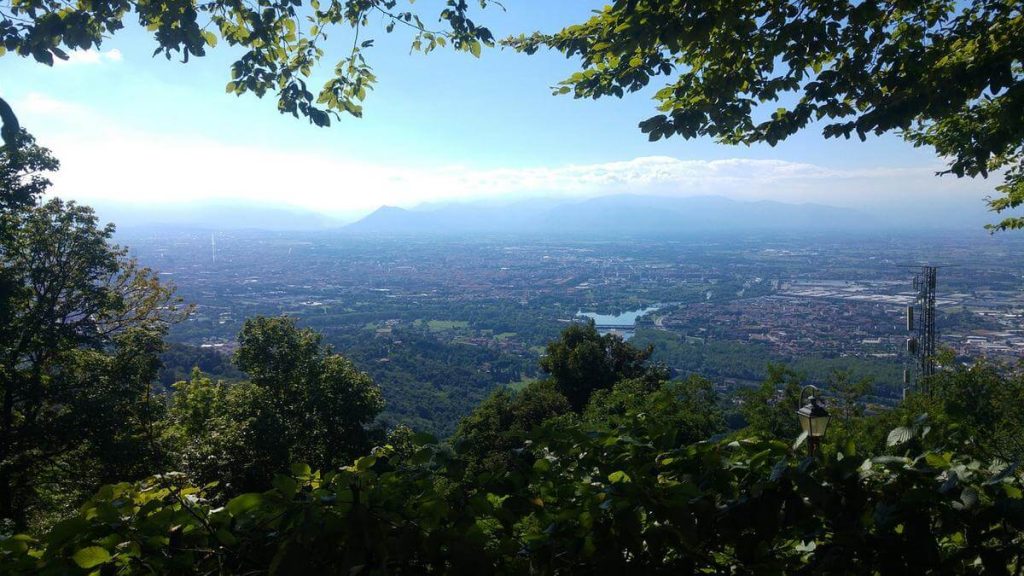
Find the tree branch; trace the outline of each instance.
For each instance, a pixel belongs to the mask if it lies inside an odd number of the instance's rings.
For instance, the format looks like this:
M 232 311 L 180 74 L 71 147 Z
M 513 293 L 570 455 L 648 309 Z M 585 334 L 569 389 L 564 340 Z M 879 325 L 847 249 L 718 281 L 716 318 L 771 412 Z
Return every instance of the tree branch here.
M 17 149 L 17 141 L 20 131 L 20 126 L 18 120 L 9 104 L 2 98 L 0 98 L 0 120 L 2 120 L 2 127 L 0 127 L 0 134 L 6 146 L 10 147 L 12 151 Z

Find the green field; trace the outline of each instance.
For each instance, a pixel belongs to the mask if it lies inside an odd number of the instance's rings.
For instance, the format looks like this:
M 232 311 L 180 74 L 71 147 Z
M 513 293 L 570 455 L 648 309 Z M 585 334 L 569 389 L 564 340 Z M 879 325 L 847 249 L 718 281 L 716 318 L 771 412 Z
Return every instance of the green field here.
M 427 323 L 428 329 L 433 332 L 467 328 L 469 324 L 467 321 L 442 320 L 429 320 Z

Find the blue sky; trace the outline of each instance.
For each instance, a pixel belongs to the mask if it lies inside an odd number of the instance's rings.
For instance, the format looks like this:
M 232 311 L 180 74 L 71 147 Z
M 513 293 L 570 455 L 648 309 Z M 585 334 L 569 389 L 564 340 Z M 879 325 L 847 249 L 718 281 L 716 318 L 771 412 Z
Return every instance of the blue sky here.
M 497 49 L 485 51 L 480 59 L 440 50 L 426 56 L 408 53 L 409 36 L 399 31 L 387 36 L 380 22 L 376 46 L 366 52 L 380 83 L 366 100 L 363 119 L 347 118 L 325 130 L 276 112 L 274 100 L 224 94 L 230 64 L 238 53 L 224 44 L 188 64 L 151 57 L 155 41 L 132 26 L 104 44 L 100 52 L 75 55 L 74 61 L 51 68 L 9 55 L 0 59 L 0 93 L 14 105 L 24 125 L 59 155 L 65 167 L 55 181 L 58 195 L 94 202 L 161 203 L 224 199 L 292 205 L 350 217 L 384 204 L 408 206 L 434 201 L 541 196 L 583 196 L 622 192 L 676 195 L 719 194 L 737 198 L 809 201 L 874 210 L 895 210 L 925 204 L 937 210 L 969 210 L 984 219 L 982 201 L 995 183 L 932 177 L 943 164 L 929 150 L 915 149 L 894 136 L 858 141 L 824 140 L 818 130 L 809 130 L 776 147 L 729 147 L 704 139 L 649 142 L 636 125 L 655 111 L 648 92 L 594 102 L 551 95 L 550 87 L 572 72 L 576 63 L 554 53 L 542 53 L 529 57 Z M 549 32 L 582 19 L 602 3 L 579 0 L 552 2 L 509 0 L 506 11 L 491 9 L 478 16 L 498 37 L 538 29 Z M 350 30 L 336 29 L 325 60 L 327 71 L 351 42 Z M 438 2 L 420 0 L 413 8 L 429 14 Z

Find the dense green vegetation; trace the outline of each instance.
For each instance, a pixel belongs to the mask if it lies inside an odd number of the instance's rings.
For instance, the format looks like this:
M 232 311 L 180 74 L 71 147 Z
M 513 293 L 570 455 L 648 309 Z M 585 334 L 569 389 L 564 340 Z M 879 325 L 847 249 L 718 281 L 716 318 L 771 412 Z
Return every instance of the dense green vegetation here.
M 1020 379 L 1000 382 L 994 371 L 981 367 L 940 374 L 933 386 L 944 393 L 917 400 L 879 418 L 843 412 L 819 459 L 805 457 L 799 441 L 792 443 L 795 420 L 788 402 L 762 402 L 762 419 L 751 414 L 749 427 L 724 438 L 710 436 L 725 429 L 711 385 L 699 379 L 655 383 L 642 379 L 622 379 L 610 389 L 593 391 L 583 411 L 573 411 L 554 378 L 513 395 L 502 390 L 464 423 L 451 446 L 401 431 L 351 465 L 319 471 L 299 463 L 274 476 L 262 491 L 239 494 L 211 483 L 203 487 L 185 474 L 167 474 L 101 488 L 77 512 L 38 535 L 0 539 L 0 565 L 11 574 L 140 573 L 265 573 L 288 574 L 355 572 L 554 573 L 768 572 L 873 573 L 1018 573 L 1024 561 L 1024 481 L 1016 467 L 990 454 L 1011 448 L 984 433 L 1020 417 L 1005 409 L 991 418 L 957 401 L 968 391 L 983 399 L 1006 387 L 1021 393 Z M 764 393 L 796 386 L 793 374 L 778 368 L 765 380 Z
M 875 383 L 876 391 L 892 398 L 897 397 L 902 386 L 902 366 L 894 359 L 881 359 L 847 356 L 826 357 L 806 356 L 782 358 L 771 352 L 767 346 L 756 342 L 719 341 L 711 340 L 707 342 L 673 333 L 649 328 L 640 328 L 632 341 L 636 346 L 652 346 L 652 358 L 663 363 L 678 374 L 699 373 L 710 377 L 735 379 L 752 382 L 761 378 L 769 364 L 785 361 L 789 367 L 803 375 L 806 380 L 820 384 L 826 382 L 835 371 L 850 372 L 870 379 Z
M 636 378 L 656 381 L 665 376 L 661 370 L 649 367 L 646 363 L 652 353 L 650 349 L 642 351 L 626 343 L 619 337 L 612 334 L 601 336 L 592 322 L 588 324 L 573 323 L 563 331 L 559 339 L 548 344 L 546 354 L 541 358 L 540 365 L 545 372 L 551 375 L 559 392 L 568 400 L 573 409 L 579 411 L 588 403 L 593 393 L 609 389 L 619 380 Z
M 120 249 L 109 242 L 113 227 L 99 227 L 91 209 L 55 199 L 36 206 L 36 199 L 48 187 L 45 172 L 57 167 L 47 150 L 36 146 L 27 134 L 19 154 L 0 157 L 4 201 L 0 205 L 0 246 L 4 259 L 0 272 L 0 448 L 0 515 L 20 529 L 34 522 L 47 522 L 50 514 L 74 505 L 72 501 L 98 484 L 114 480 L 137 478 L 151 472 L 155 456 L 145 442 L 147 427 L 161 407 L 150 393 L 165 330 L 182 312 L 170 293 L 149 270 L 141 268 Z
M 322 345 L 320 336 L 309 329 L 299 330 L 289 318 L 257 318 L 247 321 L 241 333 L 236 362 L 249 376 L 249 380 L 233 383 L 214 382 L 196 369 L 190 380 L 177 383 L 169 401 L 167 418 L 157 424 L 161 428 L 166 452 L 174 467 L 202 483 L 218 482 L 230 490 L 250 490 L 269 484 L 275 471 L 286 468 L 290 462 L 309 462 L 320 468 L 332 468 L 370 450 L 375 439 L 367 427 L 384 406 L 381 392 L 367 375 L 356 370 L 350 361 Z
M 419 329 L 395 329 L 389 339 L 378 339 L 364 331 L 333 331 L 327 337 L 349 357 L 359 364 L 376 382 L 387 383 L 383 388 L 385 406 L 380 418 L 386 426 L 404 424 L 423 432 L 446 436 L 453 431 L 460 418 L 467 414 L 493 390 L 496 382 L 500 384 L 517 382 L 526 374 L 536 374 L 536 368 L 517 358 L 485 347 L 455 343 L 445 344 L 434 338 L 426 326 Z
M 170 388 L 173 384 L 190 378 L 193 369 L 198 368 L 203 374 L 226 380 L 240 380 L 245 375 L 232 364 L 229 356 L 213 349 L 197 347 L 178 343 L 167 343 L 165 349 L 160 356 L 161 364 L 157 379 L 165 388 Z

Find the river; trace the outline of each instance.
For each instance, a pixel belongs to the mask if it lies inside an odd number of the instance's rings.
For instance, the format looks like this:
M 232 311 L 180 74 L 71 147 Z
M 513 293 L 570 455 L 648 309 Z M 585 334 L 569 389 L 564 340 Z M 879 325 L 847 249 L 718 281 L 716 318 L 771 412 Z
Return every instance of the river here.
M 576 317 L 584 317 L 593 319 L 600 334 L 615 333 L 623 337 L 623 339 L 628 340 L 633 336 L 636 322 L 638 318 L 655 311 L 661 307 L 655 306 L 629 311 L 616 315 L 602 314 L 594 312 L 587 312 L 579 311 Z

